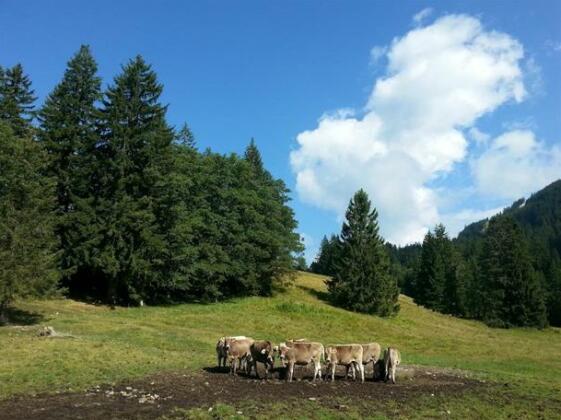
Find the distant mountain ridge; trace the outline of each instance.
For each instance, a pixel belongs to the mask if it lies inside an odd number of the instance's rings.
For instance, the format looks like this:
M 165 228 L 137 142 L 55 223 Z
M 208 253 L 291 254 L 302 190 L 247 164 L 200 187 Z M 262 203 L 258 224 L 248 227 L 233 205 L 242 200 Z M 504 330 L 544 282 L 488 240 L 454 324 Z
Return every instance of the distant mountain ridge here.
M 558 236 L 561 235 L 561 179 L 550 184 L 541 190 L 531 195 L 528 199 L 522 198 L 518 199 L 510 206 L 505 208 L 500 214 L 513 217 L 521 226 L 526 232 L 534 230 L 539 227 L 550 225 L 552 221 L 557 222 L 552 224 L 553 230 Z M 457 241 L 460 242 L 483 236 L 489 217 L 468 225 L 458 234 Z M 557 245 L 561 245 L 557 240 Z M 561 250 L 558 246 L 557 251 Z

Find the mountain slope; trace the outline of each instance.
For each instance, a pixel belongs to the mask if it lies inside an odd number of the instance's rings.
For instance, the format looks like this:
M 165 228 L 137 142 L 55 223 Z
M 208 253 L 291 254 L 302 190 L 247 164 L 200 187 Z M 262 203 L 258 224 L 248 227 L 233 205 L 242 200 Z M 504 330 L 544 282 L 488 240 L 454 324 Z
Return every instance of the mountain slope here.
M 561 326 L 561 180 L 558 180 L 530 196 L 527 200 L 523 199 L 518 200 L 504 210 L 498 217 L 510 216 L 515 219 L 524 231 L 533 261 L 533 265 L 547 292 L 548 319 L 551 325 Z M 466 257 L 472 257 L 477 254 L 486 230 L 488 218 L 468 225 L 458 236 L 456 242 Z

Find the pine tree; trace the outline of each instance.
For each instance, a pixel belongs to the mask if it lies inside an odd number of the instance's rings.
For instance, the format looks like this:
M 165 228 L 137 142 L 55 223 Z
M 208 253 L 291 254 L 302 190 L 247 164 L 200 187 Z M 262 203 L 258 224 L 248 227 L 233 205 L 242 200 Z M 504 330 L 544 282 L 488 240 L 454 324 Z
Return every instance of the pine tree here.
M 352 310 L 386 316 L 396 313 L 399 308 L 397 302 L 399 291 L 396 281 L 389 276 L 389 261 L 382 237 L 378 234 L 377 209 L 371 209 L 371 204 L 365 191 L 360 189 L 350 201 L 340 236 L 341 246 L 340 260 L 333 278 L 327 282 L 330 298 L 337 304 Z
M 191 149 L 196 149 L 196 141 L 194 136 L 187 123 L 184 123 L 181 129 L 176 133 L 176 137 L 175 139 L 177 143 Z
M 336 265 L 339 258 L 339 239 L 336 235 L 332 235 L 329 239 L 326 236 L 322 239 L 316 260 L 312 263 L 310 268 L 314 273 L 333 276 L 336 270 Z
M 260 152 L 259 151 L 253 138 L 251 138 L 250 142 L 245 151 L 244 156 L 246 161 L 250 163 L 250 164 L 257 173 L 262 174 L 263 172 L 263 164 Z
M 466 279 L 464 271 L 460 271 L 460 257 L 442 224 L 437 224 L 433 231 L 427 233 L 423 242 L 415 283 L 415 289 L 414 298 L 415 302 L 433 310 L 460 316 L 465 314 L 466 296 L 465 283 Z
M 8 123 L 12 128 L 16 136 L 24 136 L 28 134 L 34 115 L 33 109 L 35 100 L 34 91 L 31 87 L 31 82 L 29 78 L 25 73 L 20 63 L 0 73 L 0 120 Z
M 54 185 L 51 179 L 43 175 L 46 157 L 39 144 L 29 137 L 16 137 L 11 127 L 0 121 L 0 305 L 0 322 L 5 314 L 6 307 L 17 297 L 31 296 L 44 296 L 55 290 L 58 281 L 56 243 L 53 228 Z
M 504 327 L 517 326 L 529 326 L 544 327 L 547 323 L 544 291 L 532 267 L 525 239 L 519 226 L 511 217 L 500 215 L 491 219 L 488 226 L 480 259 L 481 272 L 483 284 L 483 291 L 481 305 L 484 320 L 491 325 Z
M 170 210 L 173 206 L 173 198 L 169 193 L 169 176 L 172 169 L 172 142 L 174 136 L 165 119 L 166 108 L 159 101 L 162 90 L 155 73 L 142 57 L 138 56 L 126 65 L 105 93 L 100 114 L 102 144 L 98 146 L 100 173 L 105 174 L 102 181 L 100 196 L 96 198 L 96 215 L 102 222 L 103 242 L 101 251 L 97 257 L 98 269 L 104 273 L 107 280 L 108 299 L 137 302 L 141 300 L 159 299 L 157 294 L 166 288 L 172 277 L 167 270 L 167 263 L 170 257 L 166 239 L 175 222 L 171 216 Z
M 304 250 L 299 236 L 295 231 L 297 225 L 293 210 L 287 206 L 289 199 L 288 195 L 289 191 L 282 180 L 275 179 L 264 167 L 261 155 L 253 138 L 246 149 L 244 159 L 251 169 L 250 176 L 246 185 L 250 191 L 255 191 L 255 195 L 247 198 L 253 211 L 246 211 L 243 217 L 247 234 L 247 242 L 253 245 L 253 261 L 255 265 L 259 287 L 259 294 L 268 295 L 272 293 L 275 286 L 283 286 L 284 282 L 293 272 L 294 254 Z M 252 217 L 248 218 L 251 213 Z
M 414 301 L 418 304 L 422 305 L 428 308 L 435 309 L 439 307 L 443 292 L 444 274 L 444 268 L 438 252 L 436 238 L 430 230 L 425 236 L 423 242 L 419 265 L 415 283 L 416 288 Z
M 58 203 L 57 232 L 62 249 L 61 266 L 63 274 L 67 277 L 78 272 L 80 268 L 88 266 L 88 258 L 92 253 L 93 245 L 91 241 L 97 236 L 92 232 L 94 215 L 93 200 L 96 194 L 96 186 L 94 173 L 96 146 L 98 139 L 96 102 L 101 99 L 100 87 L 101 79 L 96 75 L 97 67 L 88 46 L 82 46 L 68 63 L 63 79 L 48 97 L 39 113 L 40 126 L 39 137 L 50 157 L 48 172 L 57 180 L 56 190 Z M 75 284 L 68 284 L 74 290 Z

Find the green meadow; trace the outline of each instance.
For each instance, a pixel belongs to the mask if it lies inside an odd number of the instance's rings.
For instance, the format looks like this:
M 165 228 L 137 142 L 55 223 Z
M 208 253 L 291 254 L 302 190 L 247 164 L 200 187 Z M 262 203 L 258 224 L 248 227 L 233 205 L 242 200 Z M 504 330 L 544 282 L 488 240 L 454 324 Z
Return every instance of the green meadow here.
M 97 306 L 68 299 L 18 302 L 16 306 L 28 320 L 33 319 L 32 325 L 11 325 L 0 327 L 0 398 L 4 399 L 17 394 L 32 394 L 40 392 L 78 391 L 95 384 L 116 382 L 164 371 L 196 371 L 216 364 L 214 346 L 219 336 L 242 334 L 278 342 L 288 338 L 305 338 L 325 343 L 336 343 L 377 341 L 384 346 L 391 345 L 401 349 L 403 364 L 467 370 L 469 375 L 489 383 L 508 384 L 509 395 L 520 398 L 519 404 L 528 404 L 535 398 L 545 401 L 546 407 L 561 407 L 561 330 L 556 328 L 542 330 L 526 329 L 492 329 L 477 321 L 464 320 L 436 313 L 417 306 L 409 297 L 400 296 L 401 309 L 397 317 L 386 319 L 350 312 L 332 306 L 324 301 L 324 277 L 300 272 L 293 286 L 271 298 L 242 298 L 215 304 L 185 304 L 174 306 L 119 308 L 112 310 L 105 306 Z M 73 338 L 42 338 L 37 336 L 38 328 L 44 325 L 53 326 L 58 333 L 71 334 Z M 450 404 L 477 406 L 478 395 L 470 393 Z M 304 403 L 302 411 L 304 417 L 307 409 Z

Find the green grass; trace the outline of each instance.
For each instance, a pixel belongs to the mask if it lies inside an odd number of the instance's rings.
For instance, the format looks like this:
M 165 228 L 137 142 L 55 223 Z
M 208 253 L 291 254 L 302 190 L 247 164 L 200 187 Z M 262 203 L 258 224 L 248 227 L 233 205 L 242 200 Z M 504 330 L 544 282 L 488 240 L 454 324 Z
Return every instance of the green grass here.
M 303 337 L 327 343 L 379 341 L 383 346 L 392 345 L 400 349 L 405 364 L 418 364 L 469 370 L 476 376 L 492 381 L 509 382 L 513 387 L 526 395 L 557 398 L 561 395 L 561 329 L 551 328 L 541 331 L 526 329 L 501 330 L 488 328 L 480 322 L 458 319 L 432 312 L 417 306 L 407 297 L 400 297 L 401 311 L 395 318 L 387 319 L 349 312 L 329 305 L 321 299 L 325 290 L 322 277 L 309 274 L 300 274 L 293 288 L 272 298 L 245 298 L 217 304 L 191 304 L 163 307 L 119 308 L 115 310 L 69 300 L 27 301 L 18 303 L 18 309 L 41 314 L 44 318 L 39 325 L 52 325 L 58 332 L 72 334 L 77 338 L 47 339 L 36 337 L 37 325 L 23 328 L 11 326 L 0 327 L 0 399 L 19 393 L 82 389 L 90 385 L 141 376 L 162 370 L 195 369 L 216 364 L 214 348 L 217 338 L 223 335 L 249 335 L 255 338 L 266 338 L 276 342 L 289 338 Z

